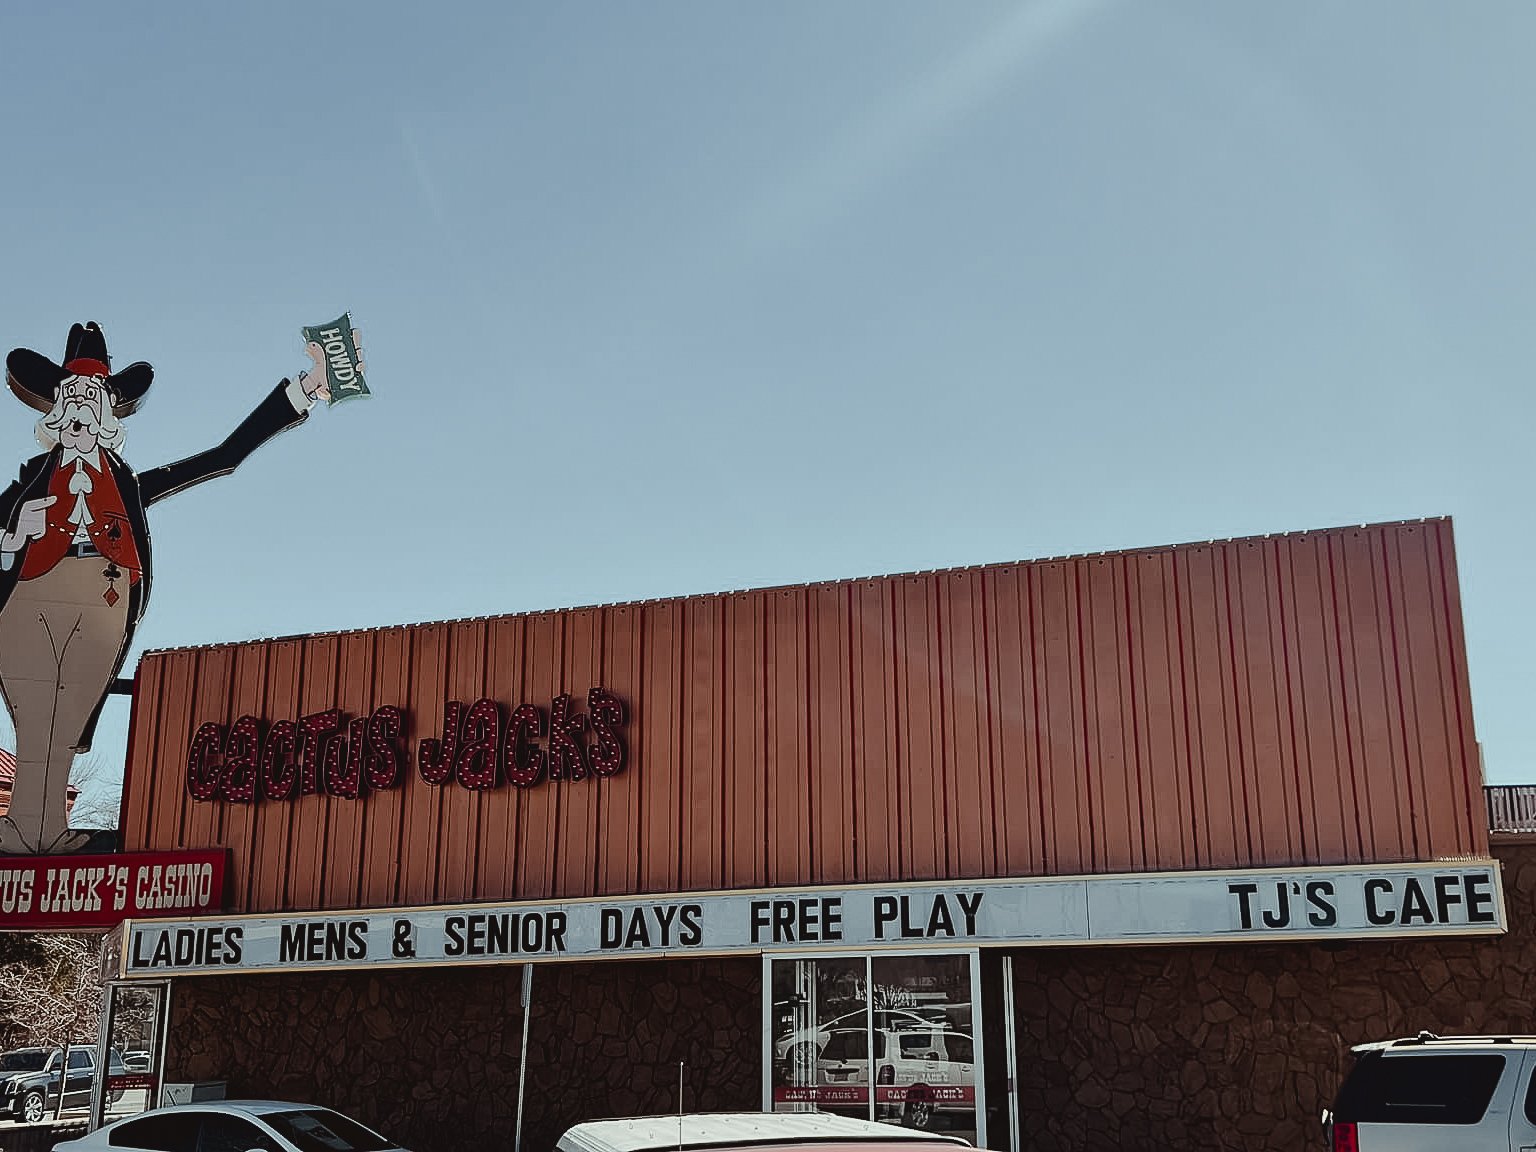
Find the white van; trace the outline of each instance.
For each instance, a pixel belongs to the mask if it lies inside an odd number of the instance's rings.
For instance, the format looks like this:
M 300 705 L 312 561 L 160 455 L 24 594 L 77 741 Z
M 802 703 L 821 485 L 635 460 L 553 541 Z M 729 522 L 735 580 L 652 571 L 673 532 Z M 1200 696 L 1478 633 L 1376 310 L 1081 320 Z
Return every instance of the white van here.
M 1333 1109 L 1322 1117 L 1334 1152 L 1536 1152 L 1536 1036 L 1439 1037 L 1425 1031 L 1416 1037 L 1353 1047 L 1356 1062 L 1342 1084 Z
M 782 1148 L 789 1145 L 808 1147 L 857 1145 L 862 1152 L 957 1152 L 956 1147 L 969 1148 L 969 1143 L 961 1138 L 907 1129 L 898 1126 L 818 1112 L 716 1113 L 659 1115 L 583 1122 L 570 1127 L 557 1141 L 556 1152 L 660 1152 L 664 1150 L 728 1148 L 735 1152 Z

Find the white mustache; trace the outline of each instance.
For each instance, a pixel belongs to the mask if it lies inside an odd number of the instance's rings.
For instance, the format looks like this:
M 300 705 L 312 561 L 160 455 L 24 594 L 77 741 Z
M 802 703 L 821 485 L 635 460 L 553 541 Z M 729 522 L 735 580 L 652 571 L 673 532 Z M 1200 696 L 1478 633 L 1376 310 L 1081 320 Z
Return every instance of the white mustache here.
M 100 421 L 91 407 L 82 403 L 73 401 L 66 404 L 57 416 L 46 421 L 47 426 L 54 431 L 59 431 L 72 424 L 78 423 L 86 430 L 94 434 L 100 432 Z

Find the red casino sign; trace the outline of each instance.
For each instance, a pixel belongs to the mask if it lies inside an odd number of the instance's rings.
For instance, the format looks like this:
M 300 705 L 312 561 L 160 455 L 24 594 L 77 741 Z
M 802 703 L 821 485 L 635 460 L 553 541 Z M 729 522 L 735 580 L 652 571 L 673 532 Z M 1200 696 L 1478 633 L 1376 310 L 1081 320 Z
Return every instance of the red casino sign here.
M 226 849 L 102 855 L 0 857 L 0 929 L 93 929 L 113 926 L 128 918 L 196 915 L 221 911 L 223 906 L 227 853 Z

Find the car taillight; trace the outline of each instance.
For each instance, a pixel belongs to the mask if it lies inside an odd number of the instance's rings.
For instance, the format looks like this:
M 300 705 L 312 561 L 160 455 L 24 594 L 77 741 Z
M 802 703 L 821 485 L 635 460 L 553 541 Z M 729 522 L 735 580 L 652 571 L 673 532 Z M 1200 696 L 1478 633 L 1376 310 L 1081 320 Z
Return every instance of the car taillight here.
M 876 1081 L 878 1085 L 893 1085 L 895 1081 L 894 1066 L 887 1064 L 880 1067 Z
M 1333 1152 L 1358 1152 L 1357 1132 L 1355 1123 L 1346 1123 L 1334 1122 L 1333 1127 Z

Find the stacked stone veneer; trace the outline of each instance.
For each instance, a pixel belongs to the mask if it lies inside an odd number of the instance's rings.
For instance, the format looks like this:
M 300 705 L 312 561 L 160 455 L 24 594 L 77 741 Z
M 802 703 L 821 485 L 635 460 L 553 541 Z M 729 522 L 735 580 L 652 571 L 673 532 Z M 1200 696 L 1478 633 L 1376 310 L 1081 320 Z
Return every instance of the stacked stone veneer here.
M 1507 936 L 1351 944 L 1332 952 L 1315 945 L 1024 949 L 1014 952 L 1021 1128 L 1018 1150 L 1321 1149 L 1320 1111 L 1332 1100 L 1355 1043 L 1430 1031 L 1536 1033 L 1536 846 L 1500 846 L 1511 931 Z M 167 1076 L 173 1080 L 228 1079 L 230 1094 L 320 1101 L 348 1111 L 419 1152 L 511 1152 L 520 1040 L 519 971 L 509 968 L 195 978 L 176 983 Z M 685 1106 L 692 1111 L 760 1107 L 761 962 L 756 959 L 582 963 L 539 966 L 534 983 L 524 1148 L 544 1152 L 572 1121 L 599 1116 L 673 1111 L 677 1105 L 678 1061 L 685 1062 Z M 994 1122 L 1006 1115 L 1005 1100 L 992 1099 Z
M 227 1080 L 228 1096 L 319 1102 L 341 1109 L 417 1152 L 510 1152 L 515 1134 L 522 1022 L 520 968 L 472 967 L 411 972 L 215 977 L 180 981 L 175 985 L 167 1080 Z M 691 1111 L 759 1108 L 760 959 L 538 965 L 534 978 L 523 1125 L 524 1149 L 549 1150 L 566 1126 L 583 1118 L 676 1111 L 680 1061 L 684 1078 L 683 1105 Z

